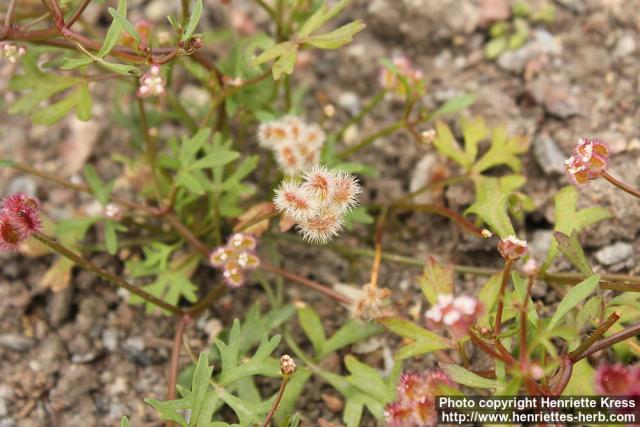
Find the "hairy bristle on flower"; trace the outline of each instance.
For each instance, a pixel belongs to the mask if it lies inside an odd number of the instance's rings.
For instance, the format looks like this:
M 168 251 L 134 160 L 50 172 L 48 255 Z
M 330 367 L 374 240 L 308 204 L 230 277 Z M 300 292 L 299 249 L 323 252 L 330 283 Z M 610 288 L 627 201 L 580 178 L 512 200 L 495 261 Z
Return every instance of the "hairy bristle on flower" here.
M 498 249 L 501 255 L 505 260 L 509 260 L 513 261 L 518 259 L 525 255 L 527 251 L 527 241 L 518 239 L 514 236 L 508 236 L 500 241 L 498 244 Z
M 313 216 L 299 222 L 298 223 L 298 227 L 306 240 L 312 243 L 325 243 L 332 238 L 338 235 L 343 226 L 343 220 L 340 212 L 330 208 L 326 208 Z
M 336 177 L 336 173 L 332 173 L 325 167 L 320 165 L 316 165 L 304 172 L 304 183 L 302 184 L 302 188 L 313 193 L 315 197 L 321 200 L 325 200 L 328 198 L 331 188 Z
M 293 181 L 284 181 L 275 192 L 274 202 L 276 209 L 284 213 L 295 221 L 303 221 L 311 217 L 316 210 L 316 204 L 307 192 L 297 183 Z
M 358 197 L 362 190 L 354 177 L 347 173 L 339 173 L 336 178 L 332 180 L 330 188 L 330 199 L 340 210 L 347 210 L 351 209 L 357 205 Z
M 19 232 L 23 239 L 29 237 L 34 233 L 41 230 L 42 224 L 40 217 L 40 202 L 37 198 L 21 193 L 17 193 L 8 197 L 3 200 L 2 209 L 10 219 L 13 225 Z
M 17 250 L 20 244 L 24 239 L 24 238 L 20 231 L 16 226 L 11 216 L 5 212 L 0 212 L 0 249 L 10 251 Z

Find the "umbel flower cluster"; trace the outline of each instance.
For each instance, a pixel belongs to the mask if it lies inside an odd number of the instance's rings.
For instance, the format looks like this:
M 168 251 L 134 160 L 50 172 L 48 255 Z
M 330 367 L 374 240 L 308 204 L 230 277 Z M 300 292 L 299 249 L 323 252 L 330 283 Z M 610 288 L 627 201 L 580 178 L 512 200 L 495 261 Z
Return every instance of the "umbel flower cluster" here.
M 397 399 L 385 408 L 385 417 L 388 427 L 416 427 L 435 426 L 437 422 L 437 415 L 435 407 L 436 395 L 447 394 L 445 390 L 439 390 L 443 387 L 453 388 L 454 384 L 446 374 L 439 370 L 434 370 L 421 373 L 406 373 L 401 376 L 397 389 Z
M 610 151 L 608 145 L 604 142 L 597 139 L 581 138 L 578 143 L 574 148 L 572 155 L 565 161 L 565 170 L 569 179 L 575 184 L 585 184 L 591 180 L 595 179 L 602 175 L 607 169 L 609 162 Z
M 230 236 L 225 246 L 217 247 L 210 255 L 210 263 L 215 267 L 222 270 L 225 283 L 230 287 L 235 288 L 244 285 L 246 270 L 256 269 L 260 264 L 260 260 L 255 251 L 257 244 L 256 238 L 251 235 L 243 233 L 236 233 Z
M 313 243 L 323 243 L 337 235 L 343 227 L 345 214 L 357 205 L 357 196 L 361 192 L 361 188 L 354 177 L 348 173 L 340 171 L 330 170 L 322 166 L 315 166 L 304 173 L 302 181 L 290 180 L 285 180 L 275 192 L 274 201 L 277 210 L 284 214 L 285 219 L 296 225 L 306 240 Z
M 259 126 L 257 135 L 260 146 L 272 151 L 280 169 L 288 176 L 295 176 L 319 163 L 321 150 L 325 140 L 325 134 L 318 125 L 306 123 L 296 116 L 285 116 L 279 120 L 263 123 Z
M 166 91 L 164 78 L 161 75 L 161 71 L 159 65 L 152 65 L 147 73 L 143 74 L 139 80 L 139 87 L 137 91 L 137 95 L 142 98 L 164 95 Z
M 40 218 L 40 203 L 37 198 L 21 193 L 16 193 L 4 199 L 0 211 L 0 249 L 5 250 L 16 250 L 23 241 L 30 237 L 41 229 L 42 225 Z
M 437 303 L 428 310 L 425 314 L 427 325 L 431 328 L 439 328 L 449 330 L 452 336 L 456 338 L 461 338 L 466 336 L 471 326 L 474 325 L 483 312 L 482 304 L 476 299 L 470 296 L 462 295 L 454 298 L 454 295 L 438 295 Z
M 10 43 L 2 42 L 0 45 L 0 60 L 5 59 L 12 64 L 17 62 L 19 58 L 25 54 L 27 50 L 23 47 Z

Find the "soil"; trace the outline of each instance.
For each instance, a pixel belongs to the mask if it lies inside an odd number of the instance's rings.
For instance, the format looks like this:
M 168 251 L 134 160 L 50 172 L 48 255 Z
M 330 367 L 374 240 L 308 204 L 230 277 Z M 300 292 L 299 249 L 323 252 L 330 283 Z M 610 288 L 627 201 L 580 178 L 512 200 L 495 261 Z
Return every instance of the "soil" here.
M 553 223 L 553 194 L 568 183 L 562 172 L 562 161 L 580 136 L 605 137 L 614 152 L 610 173 L 634 187 L 640 182 L 638 107 L 640 21 L 635 0 L 557 0 L 554 23 L 533 25 L 542 42 L 522 53 L 526 60 L 506 56 L 496 61 L 485 60 L 483 49 L 488 37 L 487 20 L 503 6 L 501 1 L 466 0 L 355 0 L 345 16 L 364 20 L 368 27 L 346 48 L 314 55 L 295 78 L 311 88 L 305 101 L 309 118 L 321 120 L 323 101 L 332 103 L 337 114 L 325 122 L 326 130 L 335 130 L 376 93 L 379 59 L 402 53 L 412 60 L 428 81 L 424 104 L 432 108 L 457 95 L 473 91 L 478 99 L 466 114 L 482 114 L 491 125 L 505 124 L 510 131 L 528 136 L 533 145 L 524 158 L 525 192 L 533 198 L 535 208 L 518 227 L 520 236 L 529 240 L 535 252 L 544 253 Z M 0 253 L 0 426 L 116 426 L 122 414 L 130 417 L 133 426 L 160 425 L 153 410 L 142 401 L 146 397 L 164 399 L 175 322 L 164 316 L 144 313 L 143 308 L 127 304 L 126 296 L 90 274 L 74 268 L 69 287 L 56 293 L 42 285 L 42 279 L 55 257 Z M 85 162 L 94 164 L 101 174 L 114 177 L 120 172 L 109 156 L 129 150 L 128 133 L 111 123 L 108 100 L 109 83 L 94 85 L 94 119 L 87 125 L 69 117 L 50 129 L 31 125 L 27 119 L 0 112 L 0 157 L 21 161 L 74 179 Z M 469 238 L 447 220 L 418 212 L 388 219 L 383 250 L 420 259 L 432 255 L 444 261 L 494 268 L 501 266 L 492 243 Z M 580 236 L 597 271 L 637 273 L 640 268 L 634 263 L 640 220 L 632 198 L 621 192 L 613 192 L 603 180 L 580 189 L 580 207 L 598 203 L 612 210 L 613 218 L 591 227 Z M 425 182 L 430 169 L 419 166 L 433 162 L 455 172 L 455 167 L 434 154 L 432 146 L 416 144 L 407 133 L 381 139 L 356 156 L 358 161 L 376 167 L 379 177 L 363 179 L 364 203 L 383 203 L 411 191 L 412 182 Z M 278 248 L 287 269 L 327 284 L 363 284 L 369 280 L 370 258 L 344 258 L 325 248 L 278 242 Z M 20 190 L 38 194 L 52 220 L 95 211 L 93 199 L 3 168 L 0 172 L 0 195 Z M 254 284 L 227 295 L 187 332 L 187 339 L 196 350 L 205 349 L 214 337 L 236 317 L 242 317 L 248 305 L 257 300 L 267 303 L 261 286 Z M 423 311 L 415 278 L 421 268 L 383 262 L 379 284 L 392 290 L 396 307 L 412 315 Z M 317 378 L 309 382 L 297 408 L 308 426 L 319 425 L 319 418 L 338 424 L 341 413 L 330 410 L 341 396 Z M 336 329 L 349 313 L 308 290 L 287 285 L 288 299 L 314 307 L 325 321 L 328 332 Z M 228 19 L 231 10 L 244 11 L 262 29 L 266 18 L 251 2 L 238 0 L 226 6 L 212 0 L 206 6 L 206 25 L 218 25 Z M 362 137 L 401 115 L 401 106 L 392 101 L 381 103 L 356 131 Z M 462 185 L 449 190 L 437 199 L 460 213 L 471 200 L 472 188 Z M 339 239 L 338 244 L 357 247 L 373 247 L 373 227 L 357 226 Z M 174 3 L 131 1 L 131 16 L 159 15 L 174 7 Z M 397 339 L 385 337 L 364 358 L 385 370 L 385 349 L 397 349 Z M 119 273 L 129 253 L 125 250 L 115 258 L 97 252 L 89 257 L 96 263 Z M 469 276 L 457 277 L 458 290 L 475 291 L 485 280 Z M 5 87 L 12 67 L 0 67 L 0 88 L 7 102 L 16 97 Z M 542 283 L 534 294 L 539 301 L 554 302 L 559 295 Z M 204 267 L 197 277 L 205 289 L 214 283 Z M 86 13 L 97 23 L 103 22 L 93 4 Z M 344 370 L 339 357 L 328 362 L 332 370 Z M 413 367 L 433 365 L 433 360 L 427 356 Z M 378 423 L 367 415 L 361 425 L 374 427 Z M 554 269 L 569 269 L 565 261 L 557 260 Z M 614 256 L 607 258 L 598 251 L 608 248 Z M 183 354 L 181 367 L 190 362 Z M 89 241 L 102 238 L 91 234 Z

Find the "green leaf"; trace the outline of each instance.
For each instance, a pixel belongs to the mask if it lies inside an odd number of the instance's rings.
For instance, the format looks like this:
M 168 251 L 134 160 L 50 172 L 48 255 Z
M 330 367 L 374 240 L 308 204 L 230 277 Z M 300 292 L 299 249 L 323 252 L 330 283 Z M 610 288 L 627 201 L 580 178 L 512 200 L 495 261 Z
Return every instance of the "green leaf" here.
M 375 218 L 368 213 L 366 207 L 362 206 L 359 206 L 354 208 L 350 211 L 346 213 L 344 217 L 345 225 L 346 229 L 352 229 L 354 224 L 354 223 L 365 224 L 372 224 L 375 222 Z
M 124 415 L 121 419 L 120 427 L 130 427 L 130 424 L 128 418 L 125 416 Z
M 478 143 L 486 138 L 489 133 L 489 129 L 487 127 L 483 118 L 479 116 L 473 119 L 467 119 L 463 118 L 460 120 L 460 124 L 465 144 L 465 152 L 468 159 L 475 159 L 478 152 Z
M 220 150 L 222 151 L 217 151 L 197 160 L 189 165 L 189 169 L 196 169 L 211 168 L 225 165 L 232 162 L 240 157 L 240 153 L 234 151 L 224 150 Z
M 579 311 L 576 317 L 576 330 L 580 331 L 589 326 L 598 318 L 602 305 L 602 298 L 598 296 L 594 296 L 587 301 Z
M 501 388 L 501 384 L 494 380 L 482 377 L 460 366 L 451 364 L 441 363 L 438 366 L 456 383 L 470 387 L 479 388 L 490 388 L 497 389 Z
M 108 11 L 116 21 L 118 21 L 124 30 L 139 44 L 141 43 L 141 39 L 140 35 L 133 25 L 127 20 L 126 16 L 117 10 L 110 7 L 109 6 Z
M 182 34 L 181 41 L 186 41 L 191 38 L 197 27 L 201 17 L 203 9 L 203 0 L 196 0 L 192 11 L 188 21 L 185 26 L 184 34 Z
M 480 173 L 495 166 L 506 165 L 515 172 L 519 172 L 521 168 L 522 164 L 516 154 L 521 154 L 527 151 L 529 144 L 528 138 L 521 136 L 513 136 L 509 137 L 505 126 L 500 126 L 492 130 L 491 144 L 490 149 L 472 166 L 472 171 L 476 173 Z
M 261 54 L 252 60 L 253 65 L 259 65 L 269 61 L 277 58 L 289 51 L 293 51 L 297 50 L 296 45 L 292 42 L 287 41 L 275 45 L 267 49 Z
M 515 270 L 512 274 L 512 279 L 516 293 L 518 298 L 517 303 L 522 304 L 527 296 L 527 285 L 522 278 Z M 535 306 L 529 295 L 527 305 L 528 309 L 527 312 L 527 316 L 532 326 L 536 329 L 538 322 L 538 315 L 535 308 Z
M 298 310 L 298 319 L 302 328 L 312 344 L 316 354 L 321 354 L 323 351 L 324 344 L 326 340 L 325 332 L 320 318 L 313 309 L 304 307 Z
M 63 99 L 33 114 L 32 118 L 33 124 L 50 125 L 57 122 L 67 115 L 71 111 L 75 109 L 77 118 L 83 121 L 88 121 L 91 117 L 91 99 L 89 93 L 87 84 L 83 83 L 77 87 L 77 89 Z
M 502 187 L 501 182 L 498 178 L 478 176 L 475 180 L 476 186 L 476 202 L 465 211 L 465 215 L 471 213 L 475 214 L 479 217 L 496 233 L 502 238 L 516 234 L 508 214 L 508 201 L 511 194 Z
M 351 0 L 342 0 L 329 9 L 327 2 L 323 2 L 321 6 L 308 18 L 298 32 L 298 36 L 302 38 L 306 37 L 321 27 L 333 17 L 340 13 Z
M 362 21 L 357 20 L 328 33 L 314 36 L 304 39 L 304 43 L 323 49 L 336 49 L 352 41 L 354 35 L 361 31 L 366 26 Z
M 199 262 L 198 257 L 191 257 L 190 259 L 178 258 L 172 262 L 168 270 L 162 272 L 156 277 L 155 281 L 141 288 L 159 298 L 173 305 L 177 305 L 179 301 L 183 298 L 190 302 L 195 302 L 198 298 L 196 292 L 198 287 L 190 281 L 190 278 L 197 267 Z M 133 294 L 130 299 L 130 304 L 144 304 L 148 313 L 155 311 L 157 307 Z
M 84 170 L 84 174 L 91 191 L 94 196 L 103 207 L 107 205 L 110 200 L 113 183 L 104 184 L 100 177 L 98 175 L 95 169 L 92 165 L 85 165 Z
M 283 73 L 288 75 L 292 74 L 294 69 L 298 51 L 297 47 L 283 53 L 273 65 L 272 72 L 274 80 L 279 80 Z
M 508 39 L 505 35 L 500 37 L 497 37 L 490 40 L 485 46 L 484 54 L 487 59 L 494 59 L 501 55 L 505 51 L 507 50 L 508 46 Z
M 194 159 L 199 150 L 202 148 L 211 135 L 211 130 L 208 128 L 202 128 L 195 135 L 188 139 L 183 139 L 180 148 L 179 156 L 178 158 L 180 163 L 183 167 L 187 167 Z
M 563 233 L 558 231 L 554 232 L 553 234 L 560 250 L 571 263 L 575 267 L 586 276 L 589 276 L 593 274 L 592 268 L 584 253 L 583 249 L 578 240 L 576 231 L 574 230 L 570 237 Z
M 432 118 L 436 118 L 446 114 L 459 111 L 473 105 L 476 99 L 476 94 L 466 94 L 448 100 L 443 104 L 432 114 Z
M 0 168 L 5 167 L 13 167 L 14 163 L 13 161 L 4 159 L 0 159 Z
M 453 294 L 454 282 L 453 267 L 450 265 L 443 267 L 432 257 L 428 257 L 424 267 L 423 274 L 418 278 L 418 282 L 425 296 L 431 305 L 436 305 L 438 295 L 443 294 Z
M 547 330 L 551 331 L 558 322 L 572 309 L 577 306 L 577 304 L 589 296 L 597 287 L 600 279 L 599 275 L 596 274 L 589 277 L 573 287 L 564 297 L 558 306 L 547 326 Z
M 453 160 L 466 170 L 470 169 L 474 159 L 469 157 L 468 154 L 463 151 L 455 139 L 449 127 L 443 121 L 438 121 L 436 124 L 436 136 L 433 143 L 439 153 Z
M 320 360 L 331 353 L 343 348 L 354 343 L 362 341 L 370 337 L 383 331 L 381 327 L 373 323 L 360 321 L 361 320 L 351 319 L 346 321 L 342 327 L 322 345 L 323 351 L 317 356 Z
M 578 232 L 586 227 L 611 216 L 607 210 L 599 206 L 587 208 L 580 210 L 576 210 L 578 195 L 577 190 L 572 186 L 567 186 L 559 191 L 555 197 L 555 215 L 556 221 L 554 231 L 558 231 L 570 236 L 574 231 Z M 558 254 L 558 246 L 557 241 L 553 240 L 541 271 L 546 271 Z
M 389 330 L 403 337 L 415 340 L 415 343 L 412 343 L 400 349 L 396 355 L 396 359 L 400 360 L 411 357 L 446 348 L 450 348 L 450 344 L 443 338 L 407 320 L 391 317 L 380 319 L 379 322 Z
M 400 348 L 395 354 L 395 360 L 403 360 L 414 357 L 423 355 L 428 353 L 446 348 L 441 342 L 436 341 L 432 342 L 428 341 L 416 341 Z
M 384 403 L 391 402 L 395 397 L 395 388 L 385 383 L 385 382 L 377 371 L 364 363 L 361 362 L 351 355 L 345 356 L 345 364 L 347 369 L 351 374 L 347 379 L 354 387 L 371 396 L 379 402 Z

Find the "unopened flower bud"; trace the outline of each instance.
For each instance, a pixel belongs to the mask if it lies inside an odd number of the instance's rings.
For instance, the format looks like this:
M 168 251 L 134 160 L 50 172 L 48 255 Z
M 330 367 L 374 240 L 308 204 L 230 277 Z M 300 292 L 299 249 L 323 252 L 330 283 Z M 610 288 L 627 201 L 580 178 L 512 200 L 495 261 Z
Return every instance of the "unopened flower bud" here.
M 280 360 L 280 366 L 281 374 L 286 377 L 291 376 L 296 372 L 297 368 L 296 364 L 293 358 L 288 355 L 283 355 Z
M 493 236 L 493 234 L 490 230 L 486 229 L 483 229 L 481 232 L 482 237 L 487 238 L 489 238 Z
M 323 108 L 323 112 L 326 117 L 329 118 L 333 117 L 335 115 L 336 111 L 335 107 L 331 104 L 326 104 Z
M 6 43 L 2 42 L 4 43 L 0 43 L 0 59 L 6 58 L 8 62 L 12 63 L 16 63 L 18 59 L 26 53 L 26 49 L 24 47 L 20 46 L 10 43 Z

